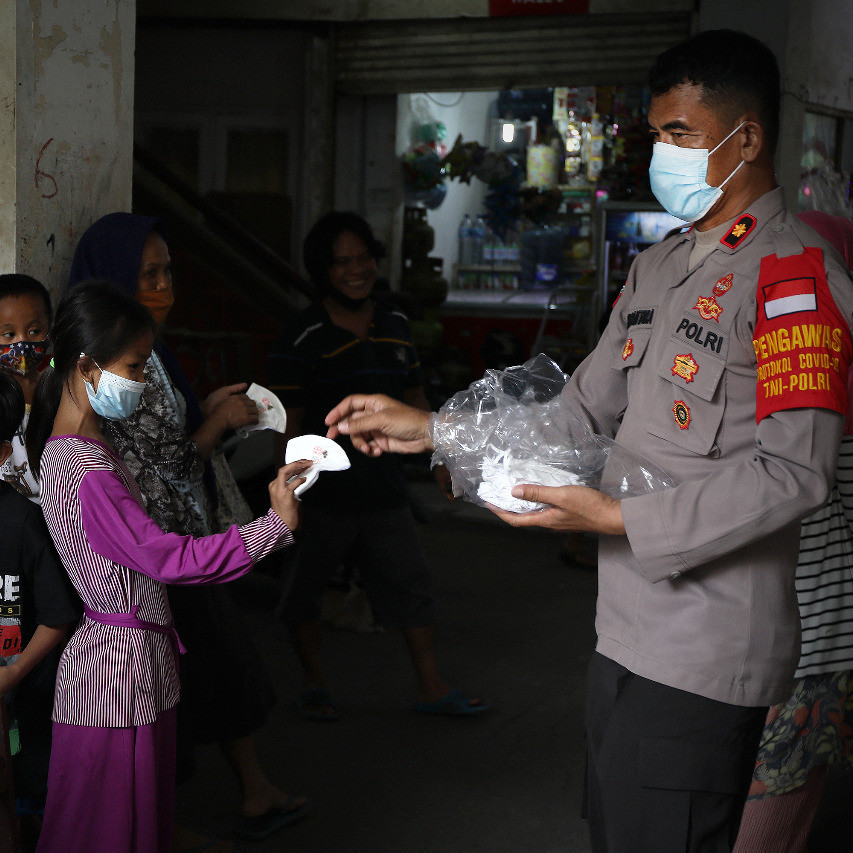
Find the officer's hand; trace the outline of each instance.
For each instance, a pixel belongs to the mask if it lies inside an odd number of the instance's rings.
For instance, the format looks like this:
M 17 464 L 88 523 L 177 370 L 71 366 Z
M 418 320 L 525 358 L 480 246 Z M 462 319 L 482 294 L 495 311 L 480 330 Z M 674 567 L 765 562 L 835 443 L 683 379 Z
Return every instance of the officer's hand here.
M 491 511 L 510 525 L 518 527 L 542 527 L 558 531 L 580 531 L 611 535 L 622 535 L 626 533 L 622 518 L 620 501 L 592 488 L 581 486 L 550 487 L 535 485 L 517 485 L 512 490 L 513 497 L 549 504 L 545 509 L 527 513 L 513 513 L 489 505 Z

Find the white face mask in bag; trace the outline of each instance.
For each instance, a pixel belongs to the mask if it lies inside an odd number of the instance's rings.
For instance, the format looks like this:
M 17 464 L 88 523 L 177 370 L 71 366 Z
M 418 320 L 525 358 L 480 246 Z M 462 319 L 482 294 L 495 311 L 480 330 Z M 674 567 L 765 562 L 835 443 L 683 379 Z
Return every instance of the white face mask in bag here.
M 683 148 L 669 143 L 655 142 L 649 172 L 652 191 L 662 206 L 673 216 L 688 222 L 694 222 L 704 217 L 722 195 L 722 188 L 744 164 L 743 160 L 718 188 L 707 184 L 706 179 L 709 157 L 736 133 L 747 122 L 742 122 L 712 150 L 705 149 Z

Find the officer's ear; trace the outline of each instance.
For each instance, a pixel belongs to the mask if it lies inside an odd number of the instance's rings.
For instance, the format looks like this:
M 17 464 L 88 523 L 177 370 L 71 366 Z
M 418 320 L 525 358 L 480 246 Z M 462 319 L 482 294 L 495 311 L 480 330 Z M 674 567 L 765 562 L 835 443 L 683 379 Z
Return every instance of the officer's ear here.
M 0 466 L 2 466 L 12 454 L 12 444 L 8 441 L 3 441 L 0 445 Z
M 741 159 L 748 163 L 752 163 L 756 161 L 761 153 L 765 148 L 765 135 L 763 127 L 756 121 L 745 117 L 741 121 L 745 121 L 739 132 L 739 138 L 741 141 Z

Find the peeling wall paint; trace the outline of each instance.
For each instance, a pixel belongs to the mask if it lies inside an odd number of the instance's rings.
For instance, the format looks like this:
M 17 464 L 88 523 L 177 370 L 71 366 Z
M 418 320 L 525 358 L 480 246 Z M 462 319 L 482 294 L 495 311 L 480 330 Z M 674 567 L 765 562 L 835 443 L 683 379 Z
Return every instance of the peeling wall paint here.
M 16 213 L 16 134 L 15 130 L 17 95 L 17 84 L 15 70 L 16 12 L 14 4 L 0 2 L 0 272 L 11 272 L 15 267 Z
M 116 0 L 116 17 L 113 21 L 111 27 L 104 26 L 101 28 L 99 45 L 101 52 L 105 57 L 109 57 L 109 67 L 112 73 L 113 85 L 113 95 L 116 123 L 120 120 L 122 101 L 122 79 L 123 65 L 121 25 L 117 16 L 119 0 Z
M 58 296 L 65 284 L 77 239 L 90 223 L 107 212 L 130 209 L 132 178 L 133 72 L 136 3 L 132 0 L 79 0 L 73 4 L 35 0 L 0 3 L 0 183 L 0 272 L 24 271 L 40 279 Z

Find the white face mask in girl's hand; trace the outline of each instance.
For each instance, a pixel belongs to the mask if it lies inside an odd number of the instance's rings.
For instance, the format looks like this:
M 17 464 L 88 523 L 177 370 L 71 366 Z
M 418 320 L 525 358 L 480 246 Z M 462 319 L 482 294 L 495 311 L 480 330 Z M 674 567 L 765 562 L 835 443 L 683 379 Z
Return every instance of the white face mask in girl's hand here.
M 87 394 L 92 408 L 95 413 L 109 420 L 123 420 L 130 416 L 136 408 L 147 383 L 134 381 L 103 369 L 95 362 L 101 373 L 96 392 L 91 383 L 85 382 Z

